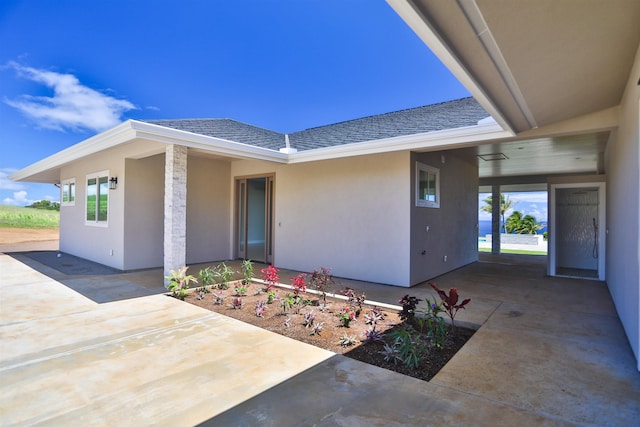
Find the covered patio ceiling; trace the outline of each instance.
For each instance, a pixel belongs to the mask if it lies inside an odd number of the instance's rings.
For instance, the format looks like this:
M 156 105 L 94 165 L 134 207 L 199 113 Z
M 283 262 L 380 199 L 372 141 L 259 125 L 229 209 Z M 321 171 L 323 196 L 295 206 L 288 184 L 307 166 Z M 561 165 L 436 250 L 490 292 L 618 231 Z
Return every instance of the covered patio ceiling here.
M 504 129 L 512 130 L 514 137 L 509 140 L 463 150 L 469 156 L 483 155 L 478 160 L 481 178 L 590 173 L 603 173 L 603 158 L 606 145 L 617 124 L 617 111 L 640 40 L 640 2 L 636 0 L 520 0 L 473 0 L 441 1 L 419 0 L 386 0 Z M 485 157 L 499 153 L 505 156 Z

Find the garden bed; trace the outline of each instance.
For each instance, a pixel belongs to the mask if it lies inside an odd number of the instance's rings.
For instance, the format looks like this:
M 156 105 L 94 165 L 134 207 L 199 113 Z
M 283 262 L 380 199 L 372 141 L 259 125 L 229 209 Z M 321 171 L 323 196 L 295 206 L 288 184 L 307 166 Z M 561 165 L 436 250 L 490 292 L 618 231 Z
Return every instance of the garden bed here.
M 363 304 L 361 309 L 344 299 L 327 296 L 326 308 L 321 295 L 300 292 L 300 299 L 306 301 L 291 307 L 282 307 L 281 300 L 294 294 L 292 289 L 275 287 L 276 295 L 271 304 L 263 304 L 264 309 L 260 317 L 256 315 L 256 305 L 267 301 L 266 285 L 252 282 L 247 287 L 245 296 L 237 297 L 233 283 L 227 290 L 212 289 L 206 293 L 196 290 L 190 292 L 184 297 L 187 302 L 288 337 L 303 342 L 367 363 L 427 381 L 431 379 L 446 364 L 474 333 L 471 329 L 457 327 L 455 333 L 451 333 L 449 324 L 445 326 L 448 332 L 439 349 L 432 345 L 432 339 L 425 334 L 419 339 L 423 344 L 420 361 L 417 367 L 409 367 L 400 359 L 390 356 L 385 350 L 385 342 L 387 349 L 393 347 L 393 333 L 406 326 L 398 312 L 388 307 L 384 308 Z M 348 308 L 352 318 L 359 310 L 359 315 L 349 322 L 349 327 L 345 327 L 339 316 Z M 382 341 L 366 340 L 366 334 L 373 328 L 382 335 Z M 350 345 L 346 346 L 338 344 L 345 336 L 354 340 Z M 313 323 L 305 326 L 305 320 L 312 316 Z M 237 298 L 242 299 L 242 308 L 238 308 Z M 322 329 L 313 333 L 318 324 L 322 324 Z M 373 316 L 378 319 L 373 325 L 370 320 Z M 219 296 L 224 296 L 224 301 L 220 301 Z

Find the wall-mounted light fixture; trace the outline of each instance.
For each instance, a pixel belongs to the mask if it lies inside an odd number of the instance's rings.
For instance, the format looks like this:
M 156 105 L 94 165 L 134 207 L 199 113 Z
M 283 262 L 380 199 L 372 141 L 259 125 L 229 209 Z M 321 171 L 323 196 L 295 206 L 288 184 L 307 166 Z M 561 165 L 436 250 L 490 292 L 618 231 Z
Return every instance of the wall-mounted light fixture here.
M 112 177 L 109 181 L 109 189 L 111 190 L 115 190 L 117 187 L 118 180 L 117 177 Z

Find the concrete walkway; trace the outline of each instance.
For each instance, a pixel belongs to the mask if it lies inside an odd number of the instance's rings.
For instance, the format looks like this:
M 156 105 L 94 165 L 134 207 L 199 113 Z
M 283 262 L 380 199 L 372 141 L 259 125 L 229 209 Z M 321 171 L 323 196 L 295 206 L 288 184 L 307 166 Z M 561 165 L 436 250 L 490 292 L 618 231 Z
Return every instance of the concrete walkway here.
M 288 426 L 311 425 L 327 426 L 476 425 L 635 425 L 640 417 L 640 375 L 604 283 L 545 277 L 538 258 L 514 267 L 508 257 L 488 258 L 435 280 L 442 288 L 456 286 L 462 296 L 473 298 L 468 310 L 459 313 L 460 322 L 482 326 L 457 356 L 429 383 L 363 364 L 190 305 L 162 295 L 161 270 L 109 275 L 68 274 L 44 265 L 25 254 L 0 255 L 0 425 L 152 425 Z M 362 282 L 344 281 L 379 301 L 394 303 L 405 293 L 421 296 L 433 295 L 426 283 L 410 290 Z M 284 282 L 295 272 L 283 272 Z

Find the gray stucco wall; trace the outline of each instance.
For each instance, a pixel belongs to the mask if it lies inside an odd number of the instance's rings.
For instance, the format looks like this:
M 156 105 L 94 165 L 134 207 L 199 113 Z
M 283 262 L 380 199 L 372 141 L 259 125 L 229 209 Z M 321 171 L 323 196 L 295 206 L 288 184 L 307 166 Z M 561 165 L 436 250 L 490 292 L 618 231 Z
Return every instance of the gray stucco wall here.
M 477 166 L 448 152 L 433 152 L 431 153 L 413 153 L 411 157 L 411 231 L 410 257 L 411 261 L 411 286 L 478 260 L 477 244 L 478 198 L 478 187 L 479 183 Z M 416 161 L 440 170 L 440 208 L 416 207 L 415 196 Z M 428 225 L 429 231 L 425 231 Z
M 231 216 L 230 200 L 231 196 L 231 171 L 230 162 L 199 157 L 189 156 L 187 170 L 187 235 L 186 262 L 189 264 L 230 259 Z
M 123 182 L 125 195 L 124 248 L 125 252 L 124 267 L 127 270 L 162 266 L 163 258 L 163 229 L 164 213 L 163 209 L 164 197 L 164 153 L 150 157 L 137 160 L 126 158 L 125 163 L 126 180 Z
M 639 46 L 631 74 L 621 104 L 619 131 L 614 133 L 607 147 L 606 156 L 607 190 L 608 197 L 607 208 L 607 283 L 618 313 L 636 358 L 640 371 L 640 273 L 639 269 L 640 259 L 640 173 L 639 169 L 640 159 L 639 143 L 640 137 L 640 88 L 637 84 L 637 77 L 640 73 L 640 48 Z

